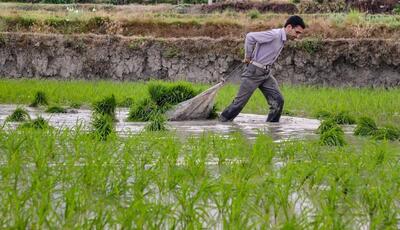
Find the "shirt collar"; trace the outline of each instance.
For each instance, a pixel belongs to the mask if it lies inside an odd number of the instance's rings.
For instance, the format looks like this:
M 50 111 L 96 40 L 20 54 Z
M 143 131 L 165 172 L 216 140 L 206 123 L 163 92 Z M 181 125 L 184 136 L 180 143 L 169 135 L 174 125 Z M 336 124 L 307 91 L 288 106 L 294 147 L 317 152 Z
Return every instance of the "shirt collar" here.
M 287 39 L 285 28 L 282 28 L 281 31 L 281 38 L 284 43 Z

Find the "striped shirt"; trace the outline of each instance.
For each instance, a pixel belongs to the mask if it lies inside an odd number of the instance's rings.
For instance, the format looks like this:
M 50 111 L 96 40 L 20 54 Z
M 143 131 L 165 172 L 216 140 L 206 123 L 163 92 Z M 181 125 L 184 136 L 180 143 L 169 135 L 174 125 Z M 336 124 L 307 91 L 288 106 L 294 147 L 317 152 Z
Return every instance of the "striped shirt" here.
M 256 32 L 251 32 L 246 35 L 245 44 L 245 57 L 251 60 L 259 63 L 263 65 L 268 65 L 273 63 L 280 53 L 284 45 L 284 43 L 287 39 L 285 30 L 283 28 L 279 29 L 274 29 L 266 31 Z

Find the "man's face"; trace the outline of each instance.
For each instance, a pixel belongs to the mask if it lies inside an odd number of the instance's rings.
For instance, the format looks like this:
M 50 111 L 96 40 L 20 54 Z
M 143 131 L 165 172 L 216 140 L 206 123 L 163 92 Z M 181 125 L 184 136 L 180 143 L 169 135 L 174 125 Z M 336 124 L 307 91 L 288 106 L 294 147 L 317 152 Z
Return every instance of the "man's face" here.
M 304 29 L 300 26 L 293 27 L 290 25 L 289 24 L 286 28 L 286 32 L 288 39 L 293 40 L 299 38 L 301 34 L 302 34 Z

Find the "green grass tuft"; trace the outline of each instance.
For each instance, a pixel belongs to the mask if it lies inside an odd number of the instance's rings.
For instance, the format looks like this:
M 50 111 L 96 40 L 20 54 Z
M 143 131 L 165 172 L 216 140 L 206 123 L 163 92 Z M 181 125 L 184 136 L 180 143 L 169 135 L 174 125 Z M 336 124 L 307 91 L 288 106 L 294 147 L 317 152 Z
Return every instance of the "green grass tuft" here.
M 28 113 L 25 109 L 21 108 L 16 108 L 11 115 L 9 115 L 6 119 L 7 122 L 22 122 L 26 121 L 30 119 L 30 117 Z
M 247 16 L 251 19 L 256 19 L 260 17 L 261 15 L 261 14 L 257 9 L 254 9 L 250 10 L 247 14 Z

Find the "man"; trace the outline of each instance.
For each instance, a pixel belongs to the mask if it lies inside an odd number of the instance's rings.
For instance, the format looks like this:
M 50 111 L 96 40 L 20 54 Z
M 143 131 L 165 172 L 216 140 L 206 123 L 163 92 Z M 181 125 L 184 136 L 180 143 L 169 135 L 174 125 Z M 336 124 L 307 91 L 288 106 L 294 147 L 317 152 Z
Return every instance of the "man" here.
M 283 97 L 279 89 L 276 79 L 270 75 L 270 68 L 279 55 L 287 39 L 293 40 L 299 37 L 305 28 L 305 24 L 302 18 L 296 15 L 288 18 L 288 19 L 283 28 L 259 32 L 251 32 L 246 35 L 245 44 L 245 59 L 242 61 L 248 65 L 242 75 L 241 84 L 237 95 L 231 104 L 221 113 L 220 120 L 221 122 L 231 121 L 237 116 L 246 104 L 253 93 L 258 88 L 261 90 L 267 101 L 270 107 L 268 116 L 266 122 L 279 122 L 281 114 L 283 109 L 284 101 Z

